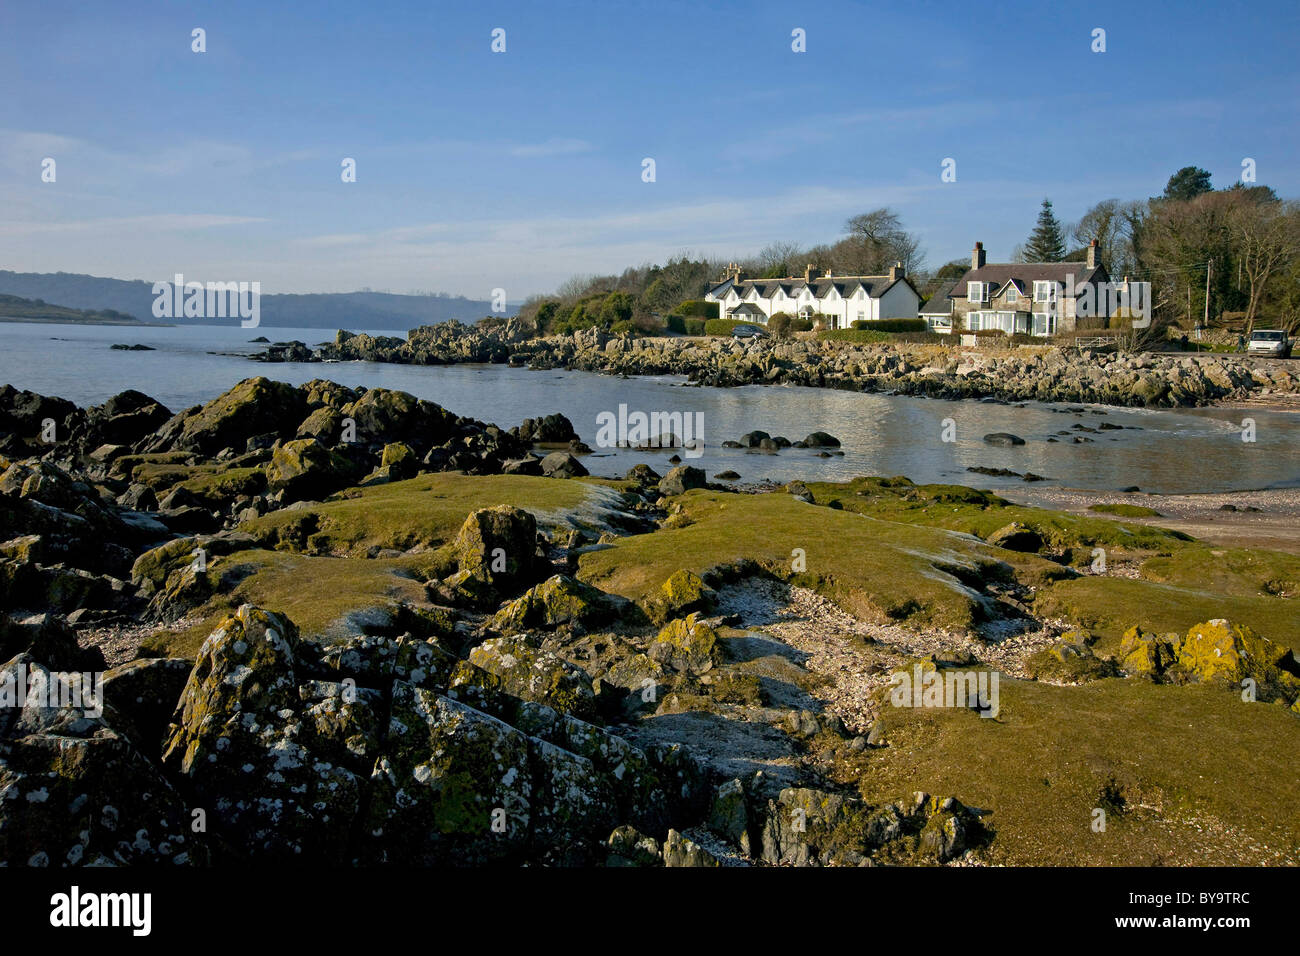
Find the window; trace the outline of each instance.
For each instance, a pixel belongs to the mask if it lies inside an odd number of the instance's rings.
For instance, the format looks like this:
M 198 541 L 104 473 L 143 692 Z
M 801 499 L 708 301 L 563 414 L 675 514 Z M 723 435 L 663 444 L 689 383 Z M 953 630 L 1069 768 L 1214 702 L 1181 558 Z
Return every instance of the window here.
M 1049 281 L 1034 281 L 1034 302 L 1049 302 L 1056 301 L 1056 283 Z
M 1012 304 L 1018 302 L 1018 291 L 1014 284 L 1012 284 L 1007 287 L 1005 294 L 1005 300 L 1008 304 Z
M 968 282 L 968 297 L 970 302 L 976 302 L 980 303 L 988 301 L 988 290 L 989 284 L 981 282 Z
M 1032 331 L 1035 336 L 1046 336 L 1055 334 L 1057 329 L 1057 318 L 1054 314 L 1036 313 L 1033 316 L 1033 322 Z

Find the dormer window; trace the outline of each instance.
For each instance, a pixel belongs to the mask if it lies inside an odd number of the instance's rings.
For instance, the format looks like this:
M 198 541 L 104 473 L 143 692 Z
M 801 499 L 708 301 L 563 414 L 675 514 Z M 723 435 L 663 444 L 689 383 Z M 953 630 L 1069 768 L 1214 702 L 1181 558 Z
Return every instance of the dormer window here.
M 1057 288 L 1056 283 L 1049 281 L 1034 281 L 1034 302 L 1052 302 L 1056 301 L 1056 292 Z
M 968 297 L 970 302 L 977 303 L 989 302 L 989 283 L 981 282 L 968 282 Z
M 1005 301 L 1010 304 L 1018 302 L 1018 289 L 1013 285 L 1009 285 L 1006 290 L 1005 295 Z

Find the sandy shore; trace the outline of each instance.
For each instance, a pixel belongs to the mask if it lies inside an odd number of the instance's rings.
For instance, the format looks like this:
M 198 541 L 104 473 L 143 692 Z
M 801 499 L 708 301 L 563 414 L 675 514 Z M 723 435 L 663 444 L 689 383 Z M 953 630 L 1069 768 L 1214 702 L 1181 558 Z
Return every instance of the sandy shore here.
M 1102 492 L 1056 487 L 1027 487 L 997 490 L 999 495 L 1015 503 L 1085 514 L 1098 514 L 1088 510 L 1094 504 L 1128 504 L 1156 509 L 1161 517 L 1132 518 L 1123 520 L 1155 525 L 1183 532 L 1215 544 L 1234 547 L 1255 547 L 1300 553 L 1300 488 L 1219 493 L 1163 495 L 1144 493 Z

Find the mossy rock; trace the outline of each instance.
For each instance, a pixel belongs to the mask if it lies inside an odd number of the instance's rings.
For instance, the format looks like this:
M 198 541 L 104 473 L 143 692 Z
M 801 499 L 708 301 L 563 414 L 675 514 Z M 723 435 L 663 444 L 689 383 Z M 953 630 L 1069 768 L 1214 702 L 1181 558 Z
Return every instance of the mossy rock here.
M 673 618 L 687 615 L 696 612 L 709 613 L 716 607 L 716 592 L 706 584 L 700 576 L 688 569 L 680 569 L 668 577 L 660 588 L 645 602 L 647 614 L 654 623 L 661 624 Z
M 542 650 L 532 637 L 514 636 L 486 640 L 470 652 L 469 663 L 499 677 L 503 690 L 520 698 L 549 706 L 562 713 L 570 714 L 580 719 L 589 720 L 596 716 L 595 697 L 590 679 L 586 673 L 549 651 Z
M 1057 683 L 1077 684 L 1118 675 L 1118 670 L 1114 661 L 1095 654 L 1090 644 L 1089 635 L 1076 631 L 1063 634 L 1057 643 L 1030 656 L 1025 663 L 1026 671 L 1034 680 L 1045 680 Z
M 302 420 L 305 409 L 304 397 L 294 386 L 262 377 L 244 380 L 203 406 L 180 413 L 163 425 L 154 439 L 146 444 L 145 451 L 189 450 L 210 456 L 227 447 L 242 450 L 251 436 L 273 433 L 283 436 L 293 433 L 294 424 Z
M 609 597 L 597 589 L 565 575 L 555 575 L 531 589 L 498 612 L 491 623 L 494 628 L 507 633 L 517 632 L 539 627 L 552 628 L 561 627 L 586 629 L 600 625 L 612 619 L 616 611 Z
M 1147 633 L 1136 625 L 1123 634 L 1116 658 L 1116 664 L 1128 675 L 1155 680 L 1159 678 L 1174 660 L 1180 637 L 1176 634 L 1158 635 Z
M 1192 626 L 1178 648 L 1176 663 L 1179 676 L 1195 681 L 1220 684 L 1239 688 L 1247 678 L 1256 682 L 1259 699 L 1268 700 L 1281 698 L 1285 703 L 1300 695 L 1300 667 L 1293 652 L 1288 648 L 1258 635 L 1249 627 L 1217 619 Z
M 716 631 L 699 619 L 699 614 L 695 613 L 686 617 L 673 620 L 661 629 L 649 649 L 648 654 L 650 658 L 676 670 L 697 674 L 705 673 L 724 660 L 722 646 Z
M 357 470 L 351 461 L 332 451 L 316 439 L 306 438 L 285 442 L 274 450 L 271 461 L 265 466 L 267 484 L 271 491 L 282 493 L 286 501 L 306 500 L 324 497 L 355 479 Z
M 465 520 L 450 549 L 459 571 L 480 580 L 505 594 L 531 581 L 538 569 L 536 520 L 530 512 L 507 505 L 473 511 Z

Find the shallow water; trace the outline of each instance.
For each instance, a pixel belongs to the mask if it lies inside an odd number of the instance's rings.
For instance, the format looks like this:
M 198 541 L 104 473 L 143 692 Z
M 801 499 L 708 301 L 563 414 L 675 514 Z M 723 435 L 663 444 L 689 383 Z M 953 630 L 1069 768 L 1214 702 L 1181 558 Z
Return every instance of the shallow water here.
M 968 465 L 1033 472 L 1065 486 L 1106 491 L 1132 486 L 1159 493 L 1242 490 L 1300 485 L 1300 414 L 1285 412 L 1212 408 L 1174 411 L 1090 407 L 1082 413 L 1060 411 L 1068 406 L 958 402 L 785 386 L 718 389 L 692 387 L 679 377 L 620 378 L 579 372 L 526 370 L 499 366 L 420 367 L 360 362 L 268 365 L 212 351 L 255 353 L 264 346 L 249 343 L 254 336 L 314 343 L 333 337 L 319 329 L 212 327 L 143 328 L 0 323 L 0 382 L 93 405 L 129 387 L 145 391 L 175 411 L 207 401 L 243 378 L 262 375 L 296 384 L 323 377 L 348 385 L 401 389 L 463 414 L 511 428 L 526 418 L 561 411 L 595 449 L 599 415 L 627 404 L 629 411 L 703 413 L 705 453 L 693 461 L 711 474 L 729 468 L 744 480 L 842 480 L 864 474 L 905 475 L 919 482 L 954 482 L 994 488 L 1020 484 L 1019 479 L 999 479 L 966 472 Z M 796 440 L 819 429 L 842 440 L 844 456 L 821 459 L 811 450 L 788 449 L 774 455 L 719 448 L 720 444 L 755 428 Z M 621 474 L 640 461 L 664 471 L 669 453 L 597 448 L 584 462 L 594 475 Z M 983 434 L 1007 431 L 1025 438 L 1025 446 L 1005 448 L 984 444 Z M 1124 430 L 1083 433 L 1070 429 L 1075 422 L 1095 429 L 1102 421 L 1124 426 Z M 133 352 L 110 350 L 111 343 L 151 345 L 157 351 Z M 1242 420 L 1254 419 L 1256 441 L 1242 442 Z M 1093 443 L 1076 444 L 1059 430 L 1086 435 Z M 943 441 L 947 420 L 955 441 Z

